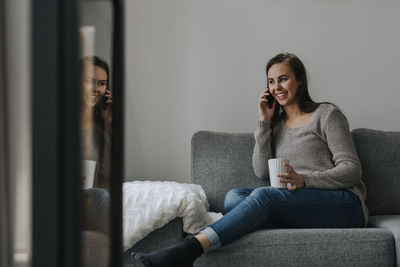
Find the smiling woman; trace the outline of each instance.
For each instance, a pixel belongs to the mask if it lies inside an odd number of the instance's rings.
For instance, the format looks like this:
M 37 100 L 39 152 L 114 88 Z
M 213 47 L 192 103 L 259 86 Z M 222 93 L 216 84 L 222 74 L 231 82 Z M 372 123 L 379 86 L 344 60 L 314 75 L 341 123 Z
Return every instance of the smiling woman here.
M 95 161 L 98 166 L 95 177 L 93 186 L 107 189 L 109 192 L 110 186 L 110 145 L 112 115 L 112 95 L 109 86 L 109 68 L 107 62 L 95 56 L 93 57 L 85 57 L 82 61 L 82 103 L 81 126 L 81 142 L 82 156 L 83 160 Z
M 107 62 L 96 56 L 85 56 L 81 61 L 81 92 L 82 100 L 80 128 L 80 135 L 81 165 L 82 203 L 84 208 L 83 217 L 83 223 L 82 227 L 84 244 L 91 242 L 95 238 L 98 248 L 90 250 L 86 245 L 83 246 L 84 266 L 99 266 L 91 256 L 92 250 L 102 254 L 101 262 L 106 266 L 109 262 L 108 247 L 110 236 L 111 170 L 111 140 L 112 132 L 111 128 L 112 114 L 112 98 L 109 86 L 109 68 Z

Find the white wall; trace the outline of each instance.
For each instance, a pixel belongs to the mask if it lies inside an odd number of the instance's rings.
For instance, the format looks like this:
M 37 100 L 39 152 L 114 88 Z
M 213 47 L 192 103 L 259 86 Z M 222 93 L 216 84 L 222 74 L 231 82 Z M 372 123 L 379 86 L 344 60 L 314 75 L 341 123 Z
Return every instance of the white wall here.
M 386 130 L 400 130 L 400 106 L 398 102 L 400 98 L 400 37 L 398 33 L 400 1 L 338 0 L 327 1 L 315 0 L 167 0 L 126 0 L 126 63 L 127 75 L 126 88 L 125 175 L 127 180 L 172 180 L 189 183 L 190 175 L 190 139 L 193 133 L 199 130 L 207 130 L 233 132 L 254 132 L 257 120 L 257 100 L 265 84 L 265 63 L 272 57 L 282 51 L 293 52 L 300 57 L 308 69 L 310 80 L 310 92 L 315 101 L 332 101 L 344 110 L 348 117 L 352 128 L 362 127 Z
M 111 67 L 112 33 L 112 8 L 111 1 L 79 1 L 80 21 L 80 26 L 92 25 L 96 27 L 95 38 L 95 54 L 106 61 Z

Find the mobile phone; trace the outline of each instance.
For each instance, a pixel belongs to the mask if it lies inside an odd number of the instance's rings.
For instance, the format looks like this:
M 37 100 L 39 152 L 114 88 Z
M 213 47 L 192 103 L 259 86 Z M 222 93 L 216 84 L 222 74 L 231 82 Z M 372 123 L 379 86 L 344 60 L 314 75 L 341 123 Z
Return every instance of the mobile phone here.
M 108 98 L 104 95 L 102 98 L 102 103 L 103 109 L 106 109 L 107 107 L 107 103 L 106 103 Z
M 269 90 L 269 95 L 264 97 L 269 101 L 267 103 L 269 108 L 272 108 L 273 104 L 275 100 L 270 91 Z M 268 81 L 267 84 L 266 88 L 268 88 Z

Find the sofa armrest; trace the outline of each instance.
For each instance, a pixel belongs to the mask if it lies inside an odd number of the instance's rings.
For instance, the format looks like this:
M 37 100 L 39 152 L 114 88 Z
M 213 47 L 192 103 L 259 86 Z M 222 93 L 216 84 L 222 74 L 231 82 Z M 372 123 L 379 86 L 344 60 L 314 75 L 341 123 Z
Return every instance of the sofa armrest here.
M 386 229 L 392 232 L 395 241 L 396 261 L 396 266 L 400 267 L 400 215 L 381 215 L 377 216 L 373 216 L 369 217 L 368 227 L 373 227 Z
M 131 260 L 130 254 L 132 251 L 137 252 L 148 253 L 153 252 L 162 248 L 170 246 L 178 243 L 182 241 L 186 235 L 183 231 L 183 223 L 181 218 L 177 218 L 160 228 L 152 232 L 144 238 L 138 242 L 132 247 L 125 251 L 123 256 L 124 258 L 124 266 L 139 266 L 139 264 Z

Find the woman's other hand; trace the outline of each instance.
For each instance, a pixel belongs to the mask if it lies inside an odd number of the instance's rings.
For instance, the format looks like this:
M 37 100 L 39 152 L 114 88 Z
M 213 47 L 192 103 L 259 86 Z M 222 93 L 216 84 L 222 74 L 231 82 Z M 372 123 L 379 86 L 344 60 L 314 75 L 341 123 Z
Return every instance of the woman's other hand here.
M 289 188 L 287 189 L 291 190 L 291 191 L 296 189 L 305 187 L 304 177 L 300 174 L 296 173 L 293 168 L 293 167 L 286 163 L 284 163 L 284 166 L 288 169 L 288 173 L 281 173 L 276 176 L 281 177 L 283 177 L 283 179 L 280 179 L 280 182 L 283 183 L 291 183 L 292 186 Z
M 267 96 L 270 95 L 269 89 L 268 88 L 261 93 L 258 105 L 259 115 L 259 120 L 262 121 L 271 121 L 272 117 L 273 116 L 276 104 L 276 103 L 275 99 L 271 108 L 269 108 L 268 103 Z

